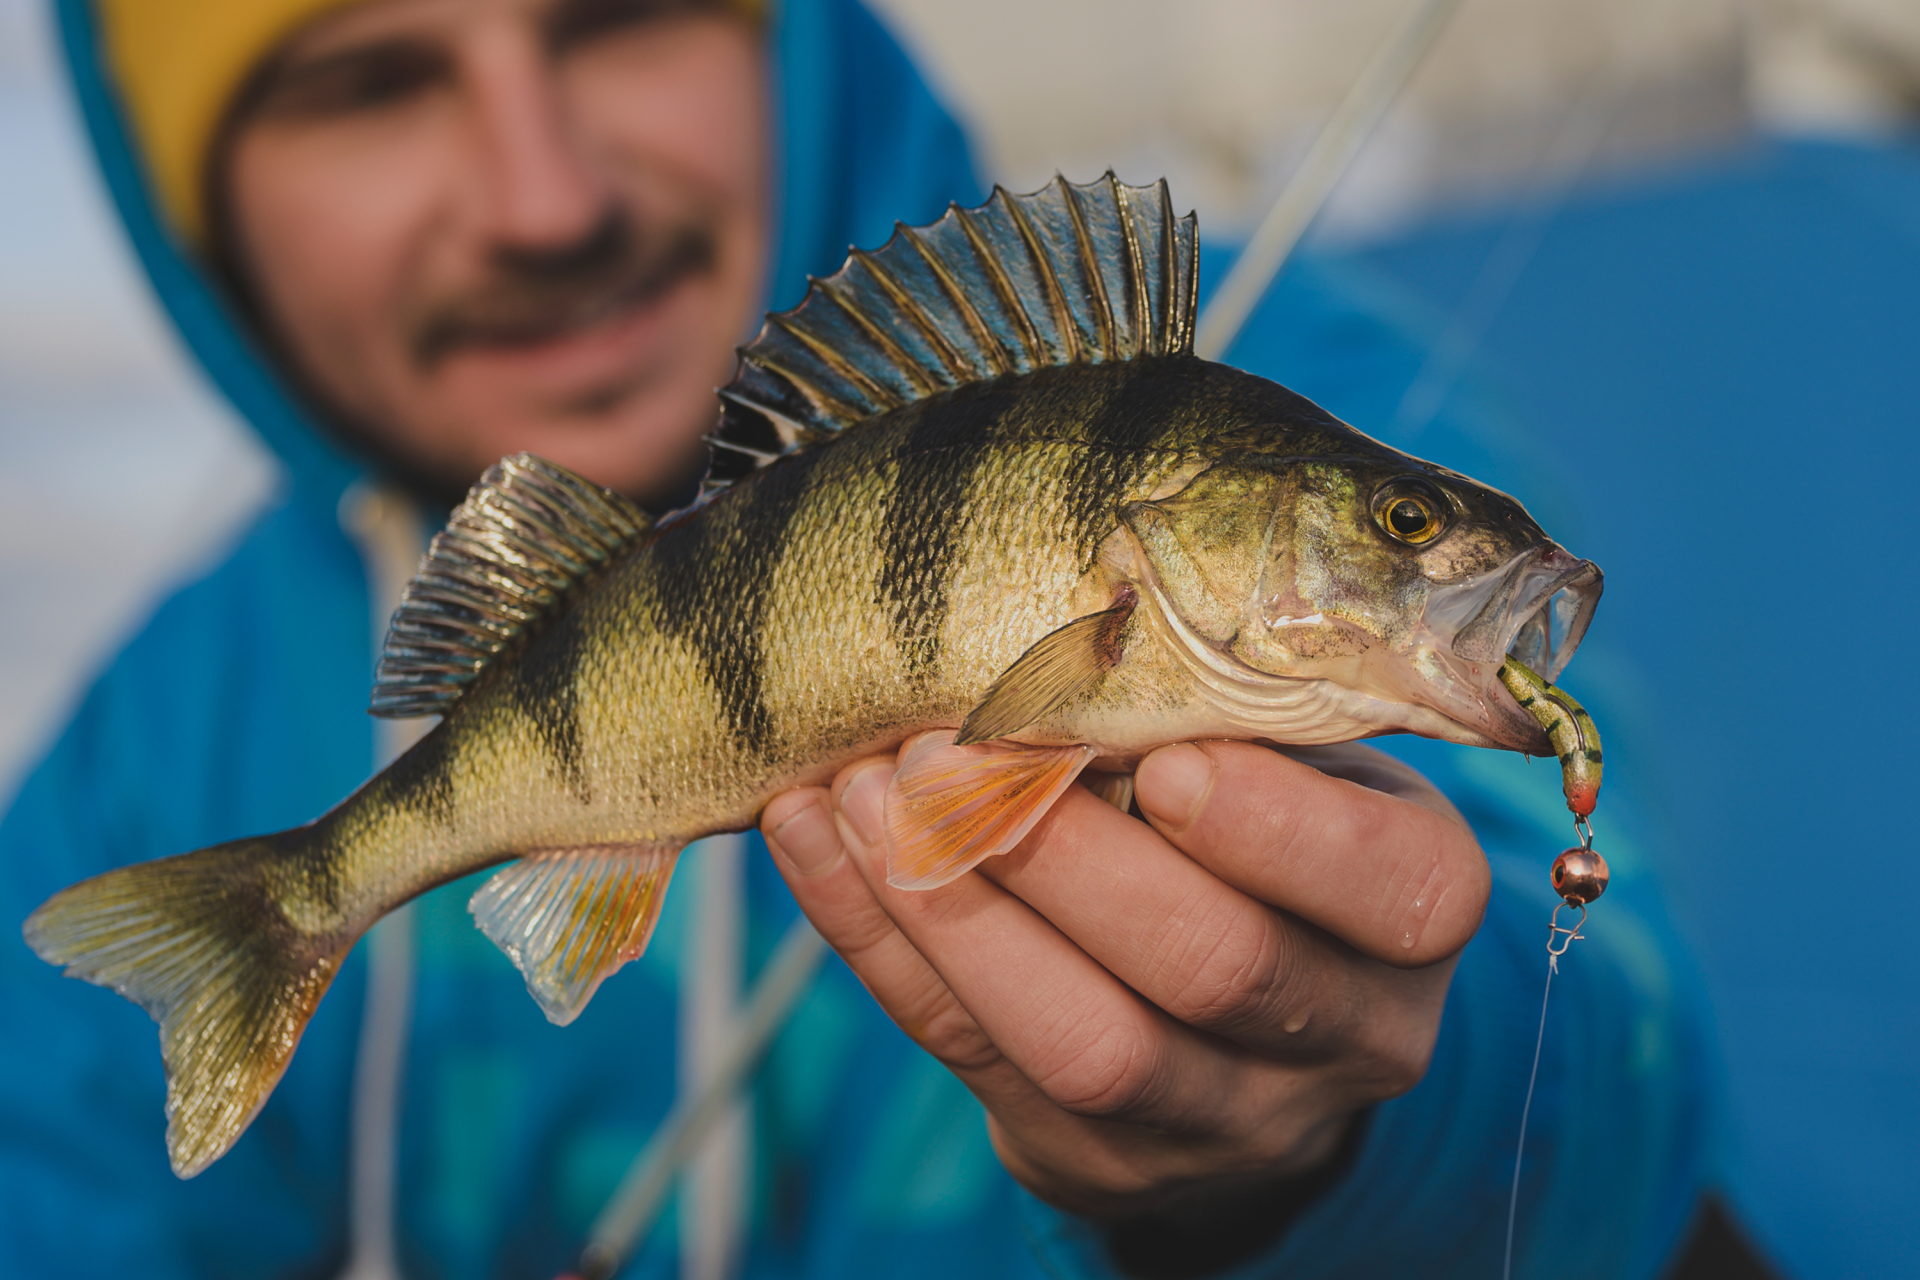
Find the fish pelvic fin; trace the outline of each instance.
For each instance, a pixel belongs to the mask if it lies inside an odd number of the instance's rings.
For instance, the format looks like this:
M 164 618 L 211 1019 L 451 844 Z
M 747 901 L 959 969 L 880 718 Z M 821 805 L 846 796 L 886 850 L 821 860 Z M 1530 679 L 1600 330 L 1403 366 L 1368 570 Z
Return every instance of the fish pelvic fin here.
M 499 654 L 538 626 L 582 583 L 597 576 L 622 549 L 652 531 L 653 519 L 627 499 L 548 461 L 523 453 L 503 459 L 486 472 L 433 540 L 389 625 L 369 709 L 375 717 L 402 718 L 444 714 Z
M 758 336 L 742 350 L 735 378 L 721 393 L 723 409 L 704 495 L 872 417 L 960 386 L 1055 366 L 1190 354 L 1193 340 L 1198 226 L 1193 214 L 1176 218 L 1165 181 L 1143 187 L 1125 186 L 1110 172 L 1096 182 L 1076 186 L 1060 178 L 1031 194 L 1013 195 L 1000 188 L 973 210 L 953 206 L 938 222 L 916 229 L 897 224 L 894 237 L 876 252 L 854 250 L 838 274 L 813 281 L 807 297 L 792 311 L 769 316 Z
M 469 906 L 479 928 L 510 957 L 525 979 L 530 993 L 553 1024 L 567 1025 L 577 1018 L 601 983 L 617 969 L 643 954 L 657 921 L 680 849 L 648 845 L 602 845 L 534 851 L 495 874 L 474 894 Z
M 1054 804 L 1096 754 L 1090 746 L 1030 747 L 996 742 L 967 746 L 955 745 L 953 730 L 927 732 L 910 744 L 885 794 L 887 883 L 903 890 L 930 890 L 952 882 L 985 859 L 1012 850 Z
M 1124 814 L 1131 812 L 1134 804 L 1135 781 L 1133 773 L 1088 772 L 1081 777 L 1082 784 L 1097 797 Z
M 66 975 L 112 989 L 144 1008 L 158 1022 L 167 1083 L 168 1150 L 176 1175 L 190 1179 L 226 1152 L 257 1115 L 286 1068 L 308 1021 L 359 931 L 313 936 L 298 929 L 274 901 L 269 876 L 304 828 L 276 836 L 251 838 L 110 871 L 59 892 L 36 910 L 23 925 L 25 940 L 42 959 L 65 968 Z
M 954 743 L 965 746 L 1011 735 L 1035 723 L 1062 706 L 1098 688 L 1121 657 L 1125 627 L 1137 604 L 1137 595 L 1127 586 L 1115 606 L 1071 621 L 1038 640 L 994 682 L 966 718 Z

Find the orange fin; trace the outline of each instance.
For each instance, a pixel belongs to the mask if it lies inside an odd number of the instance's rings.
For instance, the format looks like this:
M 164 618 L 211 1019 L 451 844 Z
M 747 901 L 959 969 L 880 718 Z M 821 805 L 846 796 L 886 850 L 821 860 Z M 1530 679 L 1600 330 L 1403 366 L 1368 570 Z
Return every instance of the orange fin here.
M 912 744 L 889 785 L 886 797 L 888 884 L 900 889 L 925 890 L 944 886 L 989 857 L 1010 851 L 1044 815 L 1096 753 L 1089 746 L 1033 747 L 1002 743 L 954 746 L 955 731 L 943 730 L 923 735 Z
M 474 894 L 469 907 L 482 931 L 506 952 L 525 977 L 528 989 L 552 1023 L 566 1026 L 580 1014 L 601 982 L 624 964 L 642 954 L 655 926 L 679 850 L 654 846 L 606 845 L 534 851 L 498 872 Z

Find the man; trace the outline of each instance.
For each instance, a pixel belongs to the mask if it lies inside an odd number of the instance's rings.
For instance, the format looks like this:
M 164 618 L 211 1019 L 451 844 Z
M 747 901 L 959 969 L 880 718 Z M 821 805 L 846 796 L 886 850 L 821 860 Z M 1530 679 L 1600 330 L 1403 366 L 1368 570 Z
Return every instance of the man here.
M 368 578 L 343 521 L 381 541 L 353 485 L 381 477 L 441 510 L 498 454 L 528 448 L 662 508 L 687 496 L 718 384 L 764 290 L 790 305 L 802 270 L 830 271 L 847 240 L 877 245 L 891 217 L 923 222 L 970 187 L 958 135 L 868 16 L 831 0 L 764 13 L 738 5 L 615 0 L 113 1 L 95 16 L 77 0 L 64 9 L 79 88 L 130 226 L 188 341 L 288 464 L 287 492 L 217 570 L 169 602 L 101 680 L 0 831 L 6 907 L 18 917 L 51 891 L 94 871 L 312 818 L 367 772 Z M 1244 744 L 1158 752 L 1138 775 L 1144 823 L 1072 797 L 1006 864 L 937 896 L 895 895 L 874 875 L 873 808 L 890 764 L 871 760 L 771 805 L 748 890 L 754 953 L 801 907 L 842 954 L 776 1050 L 757 1095 L 751 1274 L 1211 1274 L 1254 1259 L 1287 1275 L 1484 1272 L 1497 1257 L 1536 986 L 1544 896 L 1503 891 L 1479 943 L 1463 952 L 1488 906 L 1488 865 L 1453 807 L 1412 771 L 1358 747 L 1288 757 Z M 6 1247 L 21 1270 L 199 1274 L 326 1273 L 367 1246 L 346 1149 L 369 981 L 356 964 L 337 981 L 279 1089 L 235 1151 L 191 1184 L 165 1175 L 158 1068 L 140 1014 L 38 966 L 17 947 L 3 962 L 18 1025 L 47 1041 L 4 1090 Z M 423 900 L 398 1137 L 397 1250 L 405 1274 L 550 1273 L 566 1263 L 623 1165 L 670 1104 L 676 923 L 567 1030 L 546 1027 L 506 962 L 469 926 L 458 887 Z M 1650 1275 L 1673 1248 L 1698 1188 L 1698 1057 L 1675 994 L 1596 943 L 1562 988 L 1581 1033 L 1550 1036 L 1522 1213 L 1521 1258 L 1548 1259 L 1599 1198 L 1611 1225 L 1581 1247 L 1595 1275 Z M 1528 848 L 1535 881 L 1555 846 L 1544 832 Z M 674 1245 L 661 1239 L 639 1266 L 667 1267 Z M 1321 298 L 1322 328 L 1352 318 Z

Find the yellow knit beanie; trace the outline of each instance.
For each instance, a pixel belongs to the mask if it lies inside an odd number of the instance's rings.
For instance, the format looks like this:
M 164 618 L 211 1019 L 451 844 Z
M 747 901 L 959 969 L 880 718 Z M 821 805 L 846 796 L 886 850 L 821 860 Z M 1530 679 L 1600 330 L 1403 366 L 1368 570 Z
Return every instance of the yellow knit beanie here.
M 228 102 L 261 58 L 313 17 L 352 0 L 98 0 L 110 73 L 118 87 L 160 205 L 180 233 L 191 242 L 201 242 L 205 226 L 202 186 L 203 165 Z

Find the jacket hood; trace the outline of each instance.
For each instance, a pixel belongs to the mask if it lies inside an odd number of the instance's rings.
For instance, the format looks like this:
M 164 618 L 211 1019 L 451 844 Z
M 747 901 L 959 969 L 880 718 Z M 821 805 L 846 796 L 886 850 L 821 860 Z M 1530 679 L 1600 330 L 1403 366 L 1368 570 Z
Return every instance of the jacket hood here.
M 795 304 L 805 292 L 807 274 L 826 274 L 839 266 L 850 244 L 879 245 L 897 220 L 928 222 L 951 200 L 973 203 L 980 195 L 963 134 L 891 36 L 857 0 L 782 0 L 771 15 L 768 32 L 775 118 L 774 233 L 766 304 L 775 310 Z M 329 509 L 372 464 L 319 427 L 310 409 L 291 391 L 195 256 L 183 248 L 161 214 L 109 70 L 93 0 L 54 0 L 65 62 L 101 171 L 133 248 L 166 313 L 203 369 L 285 467 L 291 496 Z

